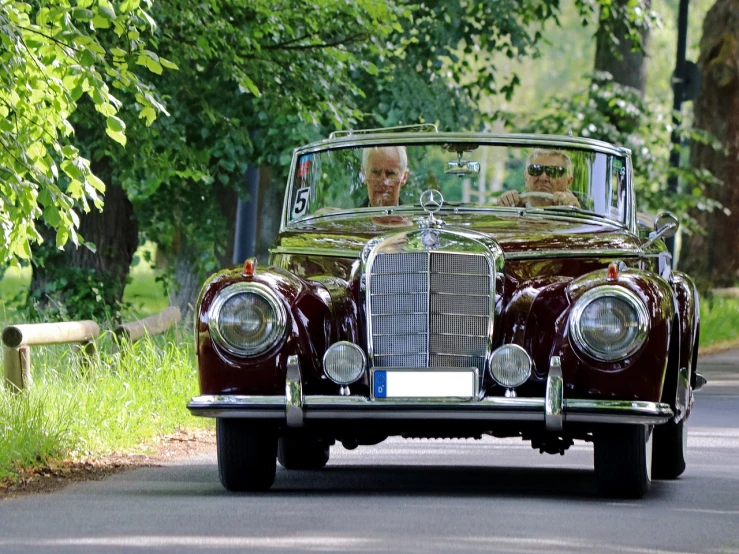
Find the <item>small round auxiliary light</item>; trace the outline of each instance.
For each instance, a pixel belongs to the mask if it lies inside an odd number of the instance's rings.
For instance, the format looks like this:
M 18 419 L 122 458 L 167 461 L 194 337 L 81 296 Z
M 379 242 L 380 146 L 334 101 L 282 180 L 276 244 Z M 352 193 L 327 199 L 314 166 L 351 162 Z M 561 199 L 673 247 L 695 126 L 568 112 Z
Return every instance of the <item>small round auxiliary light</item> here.
M 323 365 L 326 376 L 335 383 L 343 386 L 351 384 L 360 379 L 364 372 L 366 367 L 366 359 L 364 353 L 359 347 L 352 343 L 347 341 L 341 341 L 332 345 L 326 352 L 323 358 Z
M 532 368 L 532 362 L 530 357 L 526 351 L 520 346 L 513 344 L 509 344 L 500 347 L 493 352 L 490 358 L 489 369 L 492 377 L 500 385 L 510 389 L 520 386 L 530 377 Z

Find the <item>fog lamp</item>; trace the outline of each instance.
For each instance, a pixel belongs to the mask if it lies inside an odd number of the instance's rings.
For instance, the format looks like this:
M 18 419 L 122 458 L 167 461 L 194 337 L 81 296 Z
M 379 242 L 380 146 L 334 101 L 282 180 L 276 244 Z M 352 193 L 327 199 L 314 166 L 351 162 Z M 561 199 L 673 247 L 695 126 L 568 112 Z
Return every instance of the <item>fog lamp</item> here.
M 328 378 L 335 383 L 343 386 L 353 383 L 360 379 L 364 372 L 366 367 L 366 359 L 363 351 L 353 343 L 345 341 L 341 341 L 332 345 L 326 352 L 323 359 L 323 363 L 324 371 Z
M 489 365 L 489 370 L 494 380 L 502 386 L 511 389 L 521 385 L 531 376 L 532 364 L 531 359 L 527 352 L 520 346 L 513 344 L 509 344 L 500 347 L 491 354 Z

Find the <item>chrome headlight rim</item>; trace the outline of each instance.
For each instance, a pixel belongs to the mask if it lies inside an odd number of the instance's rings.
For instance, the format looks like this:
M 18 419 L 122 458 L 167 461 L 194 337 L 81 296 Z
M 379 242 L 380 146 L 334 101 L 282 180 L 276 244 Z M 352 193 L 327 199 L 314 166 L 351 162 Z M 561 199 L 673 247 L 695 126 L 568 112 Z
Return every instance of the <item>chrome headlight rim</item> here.
M 634 292 L 623 287 L 610 285 L 601 285 L 587 291 L 576 301 L 569 318 L 569 324 L 571 341 L 576 349 L 599 362 L 615 362 L 622 361 L 635 353 L 644 345 L 651 326 L 649 313 L 645 304 Z M 606 297 L 617 298 L 629 304 L 634 310 L 637 316 L 637 333 L 631 346 L 626 350 L 615 355 L 609 356 L 600 351 L 593 348 L 585 339 L 580 325 L 584 311 L 595 301 Z
M 326 377 L 334 383 L 341 386 L 347 386 L 355 383 L 363 377 L 367 371 L 367 357 L 363 350 L 355 343 L 348 341 L 337 341 L 329 346 L 323 356 L 322 363 L 324 370 L 323 372 Z M 339 346 L 348 346 L 353 348 L 361 355 L 362 363 L 362 370 L 354 380 L 347 382 L 340 382 L 334 379 L 334 377 L 326 371 L 326 359 L 332 349 Z
M 287 327 L 287 312 L 283 303 L 278 296 L 268 287 L 260 283 L 237 283 L 226 287 L 219 292 L 208 310 L 208 327 L 211 337 L 218 346 L 229 353 L 241 357 L 251 357 L 265 353 L 275 346 L 285 334 Z M 268 342 L 253 347 L 234 345 L 225 339 L 220 329 L 219 322 L 220 313 L 224 305 L 233 297 L 245 293 L 257 294 L 265 300 L 274 311 L 277 325 L 277 331 L 273 333 Z

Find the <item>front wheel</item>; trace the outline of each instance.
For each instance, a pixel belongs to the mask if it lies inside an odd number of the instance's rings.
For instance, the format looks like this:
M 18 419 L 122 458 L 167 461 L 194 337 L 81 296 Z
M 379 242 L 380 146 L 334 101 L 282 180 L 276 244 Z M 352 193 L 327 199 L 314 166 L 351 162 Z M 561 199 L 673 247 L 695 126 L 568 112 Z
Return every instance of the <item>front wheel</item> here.
M 651 484 L 652 449 L 652 427 L 642 425 L 614 425 L 604 429 L 595 435 L 594 454 L 596 484 L 599 493 L 604 496 L 626 498 L 640 498 L 648 492 Z
M 686 458 L 688 427 L 686 421 L 683 419 L 677 423 L 672 421 L 654 428 L 654 440 L 653 475 L 655 479 L 676 479 L 686 470 Z
M 270 488 L 275 479 L 276 467 L 277 436 L 274 430 L 254 427 L 250 422 L 244 420 L 227 418 L 218 418 L 216 422 L 217 456 L 220 483 L 228 490 L 236 492 L 249 491 L 262 491 Z
M 286 469 L 293 470 L 313 470 L 322 468 L 327 464 L 330 454 L 330 446 L 324 441 L 310 437 L 280 437 L 278 443 L 277 458 L 282 466 Z

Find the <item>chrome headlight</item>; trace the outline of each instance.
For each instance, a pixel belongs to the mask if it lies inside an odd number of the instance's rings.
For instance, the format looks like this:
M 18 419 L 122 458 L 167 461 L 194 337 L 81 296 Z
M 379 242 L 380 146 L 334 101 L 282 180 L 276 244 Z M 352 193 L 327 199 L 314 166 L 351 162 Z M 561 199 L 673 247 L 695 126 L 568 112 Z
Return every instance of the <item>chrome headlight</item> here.
M 276 294 L 267 287 L 258 283 L 238 283 L 223 289 L 216 297 L 208 312 L 208 323 L 210 334 L 214 341 L 228 352 L 238 356 L 253 356 L 266 351 L 282 338 L 286 329 L 287 316 L 284 306 Z
M 650 327 L 649 315 L 646 306 L 634 293 L 622 287 L 614 286 L 599 286 L 584 293 L 573 307 L 569 321 L 571 340 L 578 349 L 597 360 L 610 362 L 622 360 L 637 351 L 645 341 Z
M 507 388 L 514 388 L 519 386 L 526 382 L 531 375 L 532 367 L 532 362 L 530 357 L 526 351 L 520 346 L 513 344 L 507 344 L 494 351 L 490 357 L 489 364 L 489 371 L 494 380 L 499 384 Z
M 346 385 L 354 383 L 363 375 L 366 365 L 366 359 L 364 353 L 359 347 L 352 343 L 345 341 L 341 341 L 332 345 L 326 352 L 323 359 L 324 371 L 329 378 L 335 383 L 341 385 Z

